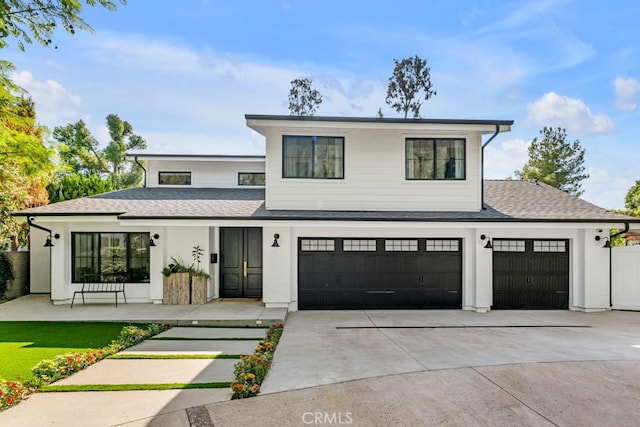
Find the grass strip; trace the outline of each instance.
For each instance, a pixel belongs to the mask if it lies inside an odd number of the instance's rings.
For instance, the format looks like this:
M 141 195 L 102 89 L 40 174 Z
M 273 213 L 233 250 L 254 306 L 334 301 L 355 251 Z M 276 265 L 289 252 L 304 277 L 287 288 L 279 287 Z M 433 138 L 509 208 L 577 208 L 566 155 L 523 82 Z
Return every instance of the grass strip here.
M 40 391 L 45 392 L 75 392 L 98 391 L 125 391 L 148 390 L 163 390 L 186 389 L 202 389 L 225 388 L 230 387 L 231 382 L 209 382 L 207 383 L 175 383 L 153 384 L 95 384 L 73 385 L 49 385 L 41 388 Z
M 188 355 L 170 354 L 166 355 L 146 354 L 118 354 L 107 357 L 107 359 L 164 359 L 168 360 L 173 359 L 239 359 L 244 355 L 240 354 L 192 354 Z
M 151 338 L 148 340 L 169 341 L 260 341 L 265 337 L 251 338 L 202 338 L 180 337 L 159 337 L 157 338 Z

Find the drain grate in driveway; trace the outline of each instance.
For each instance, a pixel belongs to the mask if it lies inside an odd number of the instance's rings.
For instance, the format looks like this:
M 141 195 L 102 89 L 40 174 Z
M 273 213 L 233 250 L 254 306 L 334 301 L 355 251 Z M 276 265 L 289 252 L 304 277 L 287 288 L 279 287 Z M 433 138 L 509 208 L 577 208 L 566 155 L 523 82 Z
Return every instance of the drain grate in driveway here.
M 337 326 L 336 329 L 459 329 L 480 328 L 484 329 L 491 328 L 592 328 L 588 325 L 447 325 L 443 326 L 355 326 L 351 327 L 347 326 Z

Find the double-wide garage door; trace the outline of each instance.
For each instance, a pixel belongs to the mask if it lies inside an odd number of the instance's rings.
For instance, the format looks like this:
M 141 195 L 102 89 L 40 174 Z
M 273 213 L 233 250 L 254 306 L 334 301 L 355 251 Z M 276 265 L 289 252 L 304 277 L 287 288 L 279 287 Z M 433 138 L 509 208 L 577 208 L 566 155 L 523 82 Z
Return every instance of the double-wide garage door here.
M 298 242 L 299 257 L 298 270 L 299 309 L 411 308 L 462 308 L 462 239 L 392 239 L 300 238 Z
M 493 309 L 567 309 L 569 300 L 569 245 L 567 240 L 506 239 L 493 239 Z

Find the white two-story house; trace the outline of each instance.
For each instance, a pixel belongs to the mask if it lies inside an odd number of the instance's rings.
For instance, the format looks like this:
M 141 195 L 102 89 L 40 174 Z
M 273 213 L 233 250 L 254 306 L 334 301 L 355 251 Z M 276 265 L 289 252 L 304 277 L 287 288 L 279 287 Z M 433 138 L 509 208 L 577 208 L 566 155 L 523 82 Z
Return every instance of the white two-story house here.
M 192 248 L 199 246 L 207 254 L 201 264 L 210 274 L 208 298 L 260 298 L 267 307 L 286 307 L 291 310 L 385 308 L 493 310 L 498 309 L 547 309 L 604 310 L 610 307 L 610 259 L 607 247 L 611 228 L 628 230 L 633 218 L 612 213 L 542 183 L 511 180 L 483 180 L 483 149 L 499 133 L 509 131 L 513 121 L 272 116 L 246 115 L 247 125 L 265 137 L 265 156 L 130 154 L 145 170 L 145 186 L 20 211 L 31 222 L 31 292 L 50 293 L 54 304 L 67 304 L 87 273 L 106 274 L 116 255 L 127 276 L 127 301 L 160 304 L 163 299 L 162 269 L 176 258 L 190 265 Z M 42 247 L 48 237 L 53 246 Z

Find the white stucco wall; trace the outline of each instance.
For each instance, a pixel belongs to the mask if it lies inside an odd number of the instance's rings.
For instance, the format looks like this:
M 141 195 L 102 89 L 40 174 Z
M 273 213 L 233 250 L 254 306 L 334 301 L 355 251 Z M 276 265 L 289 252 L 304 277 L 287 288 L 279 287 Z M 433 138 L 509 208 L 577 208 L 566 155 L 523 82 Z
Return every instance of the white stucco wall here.
M 30 293 L 51 293 L 50 270 L 50 249 L 43 246 L 49 233 L 35 228 L 31 228 L 30 235 L 30 245 L 29 249 L 30 255 Z M 49 224 L 40 224 L 49 229 Z M 54 244 L 58 243 L 54 240 Z

